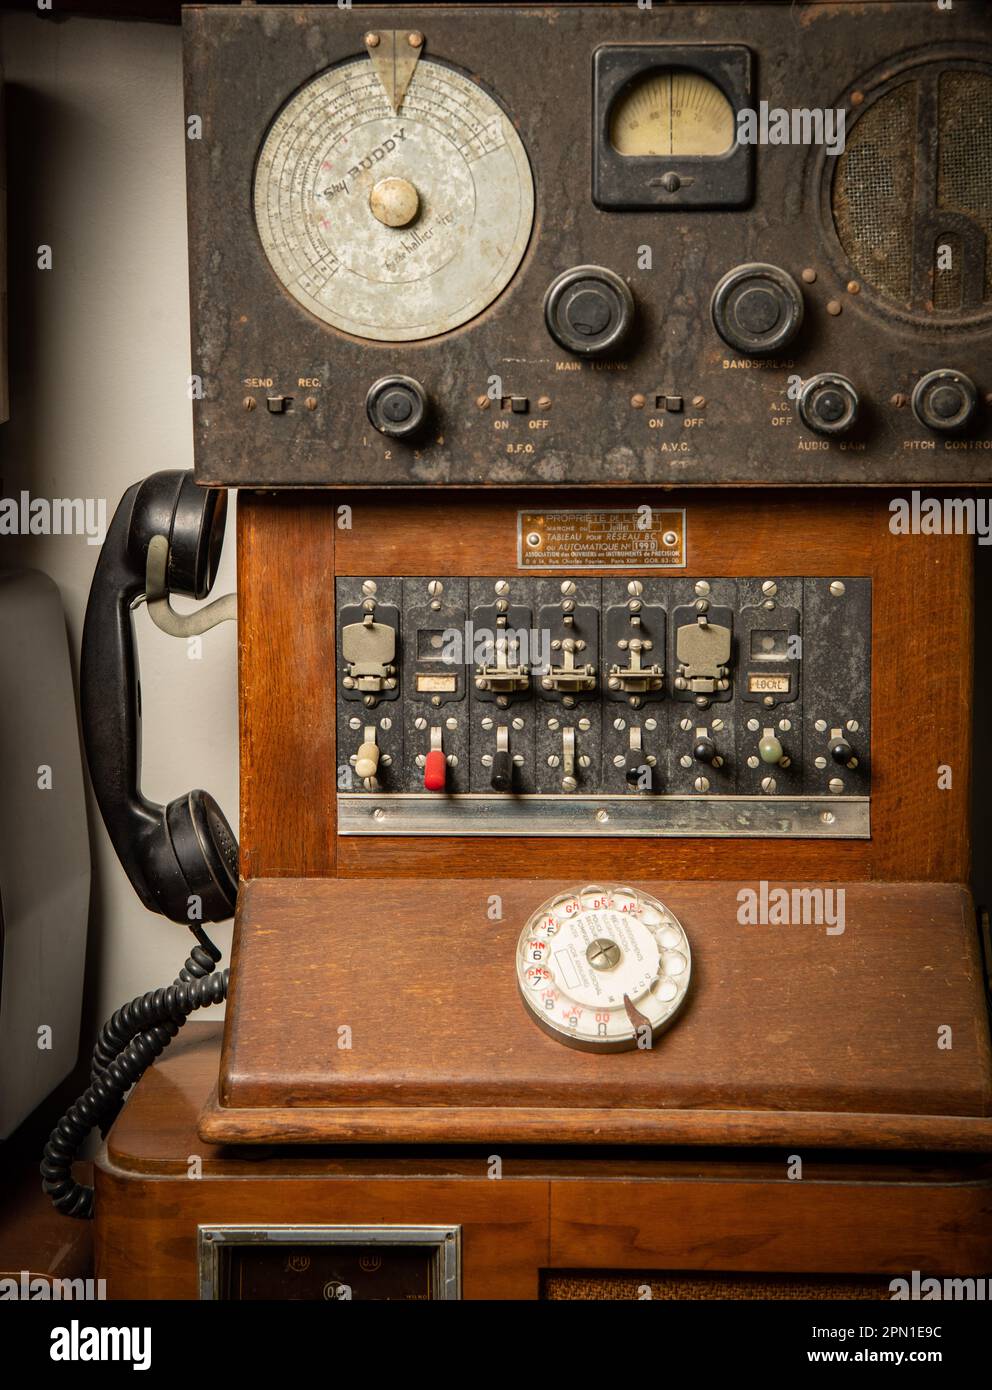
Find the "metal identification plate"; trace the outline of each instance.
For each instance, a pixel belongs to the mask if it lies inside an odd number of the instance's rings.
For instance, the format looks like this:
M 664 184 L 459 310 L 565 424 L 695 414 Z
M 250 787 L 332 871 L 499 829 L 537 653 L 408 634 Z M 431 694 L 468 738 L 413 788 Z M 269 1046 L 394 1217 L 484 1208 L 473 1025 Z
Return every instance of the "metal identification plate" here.
M 684 509 L 659 509 L 644 506 L 630 509 L 594 510 L 559 510 L 535 512 L 520 511 L 517 515 L 517 565 L 522 570 L 672 569 L 686 565 L 686 513 Z

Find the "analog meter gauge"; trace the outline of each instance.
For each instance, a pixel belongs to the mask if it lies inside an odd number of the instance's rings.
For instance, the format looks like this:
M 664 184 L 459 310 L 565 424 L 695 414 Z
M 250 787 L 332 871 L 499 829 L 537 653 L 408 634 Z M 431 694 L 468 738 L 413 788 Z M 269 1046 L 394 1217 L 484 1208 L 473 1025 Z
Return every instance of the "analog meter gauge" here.
M 733 145 L 735 137 L 734 112 L 725 95 L 717 85 L 697 72 L 666 69 L 646 73 L 624 90 L 613 105 L 610 115 L 610 143 L 623 156 L 679 155 L 704 156 L 722 155 Z
M 671 1023 L 686 999 L 691 973 L 691 957 L 687 936 L 675 916 L 658 900 L 631 887 L 590 885 L 553 896 L 532 915 L 519 935 L 516 959 L 518 984 L 525 1005 L 537 1023 L 561 1043 L 584 1050 L 605 1052 L 650 1048 L 653 1039 Z
M 751 105 L 751 54 L 745 46 L 640 44 L 602 46 L 594 56 L 594 142 L 593 197 L 598 206 L 609 209 L 676 209 L 744 206 L 750 199 L 752 191 L 752 154 L 750 146 L 737 144 L 738 113 Z
M 297 92 L 277 115 L 262 144 L 254 176 L 254 210 L 260 241 L 277 277 L 292 297 L 327 324 L 363 339 L 410 342 L 446 333 L 481 313 L 510 282 L 526 249 L 533 221 L 534 191 L 528 156 L 507 114 L 488 93 L 456 69 L 435 61 L 409 58 L 398 82 L 396 64 L 383 65 L 371 54 L 328 69 Z

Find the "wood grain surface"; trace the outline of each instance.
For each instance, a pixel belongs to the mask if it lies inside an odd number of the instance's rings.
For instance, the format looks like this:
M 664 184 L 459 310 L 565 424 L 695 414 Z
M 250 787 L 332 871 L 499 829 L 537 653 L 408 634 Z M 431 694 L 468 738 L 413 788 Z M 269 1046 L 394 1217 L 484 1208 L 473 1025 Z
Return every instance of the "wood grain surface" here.
M 319 1147 L 250 1149 L 204 1144 L 196 1135 L 197 1119 L 216 1075 L 220 1025 L 193 1022 L 138 1084 L 97 1163 L 96 1263 L 111 1298 L 197 1297 L 196 1238 L 198 1224 L 456 1223 L 462 1227 L 464 1297 L 536 1298 L 541 1269 L 857 1273 L 901 1275 L 915 1268 L 937 1275 L 978 1276 L 992 1268 L 992 1165 L 987 1159 L 801 1152 L 802 1181 L 789 1179 L 786 1163 L 794 1148 L 760 1152 L 639 1149 L 526 1149 L 479 1147 L 363 1150 Z M 494 1152 L 502 1160 L 501 1181 L 490 1180 Z M 190 1157 L 201 1161 L 200 1181 L 189 1181 Z
M 786 1141 L 798 1114 L 822 1117 L 802 1130 L 812 1143 L 850 1142 L 854 1116 L 882 1116 L 927 1117 L 934 1135 L 983 1148 L 992 1134 L 992 1070 L 977 942 L 968 893 L 952 885 L 851 884 L 846 887 L 844 932 L 829 936 L 823 925 L 740 926 L 736 884 L 721 882 L 634 882 L 670 906 L 689 934 L 694 977 L 683 1013 L 650 1051 L 602 1055 L 569 1049 L 540 1031 L 518 998 L 514 959 L 517 937 L 528 917 L 545 899 L 582 881 L 483 880 L 258 880 L 243 886 L 236 928 L 235 988 L 223 1060 L 220 1105 L 204 1114 L 202 1134 L 215 1141 L 283 1138 L 286 1142 L 492 1140 L 690 1142 L 755 1143 L 754 1115 L 776 1116 L 768 1132 Z M 494 893 L 501 903 L 502 920 L 488 919 Z M 944 1027 L 952 1029 L 952 1048 L 938 1045 Z M 863 1143 L 873 1125 L 853 1126 Z

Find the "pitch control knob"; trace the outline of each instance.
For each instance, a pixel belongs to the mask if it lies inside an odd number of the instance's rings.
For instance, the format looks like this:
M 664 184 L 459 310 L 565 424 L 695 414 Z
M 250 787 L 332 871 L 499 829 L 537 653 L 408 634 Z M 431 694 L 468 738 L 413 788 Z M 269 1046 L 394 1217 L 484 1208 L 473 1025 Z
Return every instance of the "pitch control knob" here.
M 810 378 L 803 384 L 798 402 L 799 415 L 803 423 L 811 430 L 819 434 L 832 435 L 844 433 L 853 425 L 857 417 L 859 402 L 857 391 L 847 378 L 835 374 L 821 373 Z
M 390 437 L 407 438 L 416 434 L 423 425 L 427 413 L 428 399 L 426 393 L 420 383 L 410 377 L 396 375 L 382 378 L 375 382 L 369 391 L 366 400 L 366 410 L 370 422 L 376 430 Z
M 800 288 L 791 275 L 776 266 L 763 263 L 746 263 L 736 267 L 723 276 L 715 288 L 711 302 L 711 314 L 714 325 L 721 338 L 734 349 L 749 354 L 770 354 L 779 351 L 794 339 L 803 321 L 804 303 Z
M 934 431 L 949 432 L 960 430 L 969 422 L 976 408 L 977 394 L 973 381 L 961 372 L 947 369 L 938 369 L 927 374 L 918 381 L 912 394 L 911 405 L 914 414 L 921 424 Z
M 605 354 L 618 349 L 633 323 L 635 308 L 632 294 L 625 281 L 612 271 L 601 266 L 585 265 L 566 270 L 552 282 L 545 296 L 544 312 L 547 328 L 554 339 L 569 352 L 590 356 Z

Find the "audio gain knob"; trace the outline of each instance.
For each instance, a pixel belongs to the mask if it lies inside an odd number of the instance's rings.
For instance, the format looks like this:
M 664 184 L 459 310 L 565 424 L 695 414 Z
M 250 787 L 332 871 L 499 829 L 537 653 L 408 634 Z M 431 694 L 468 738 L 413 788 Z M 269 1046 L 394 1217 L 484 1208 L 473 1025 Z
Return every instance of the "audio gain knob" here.
M 779 351 L 794 339 L 803 321 L 804 303 L 801 290 L 791 274 L 775 266 L 763 263 L 747 263 L 736 267 L 723 276 L 715 288 L 711 302 L 711 314 L 714 325 L 721 338 L 734 349 L 749 354 L 770 354 Z
M 410 377 L 395 375 L 382 378 L 375 382 L 369 391 L 366 400 L 366 410 L 370 422 L 377 431 L 394 438 L 408 438 L 416 434 L 422 427 L 427 413 L 428 402 L 426 393 L 420 383 Z
M 851 382 L 845 377 L 827 373 L 821 373 L 810 378 L 803 384 L 798 402 L 799 415 L 803 423 L 812 431 L 826 435 L 834 435 L 846 432 L 854 423 L 857 417 L 859 402 L 857 391 Z
M 975 411 L 977 402 L 976 388 L 970 378 L 958 371 L 947 369 L 938 369 L 927 374 L 918 381 L 912 393 L 911 404 L 914 415 L 928 429 L 940 432 L 953 432 L 961 429 L 968 423 Z
M 602 355 L 617 350 L 631 328 L 635 312 L 634 299 L 626 282 L 614 272 L 602 266 L 584 265 L 565 271 L 552 282 L 545 296 L 544 312 L 547 328 L 554 339 L 569 352 L 585 355 Z

